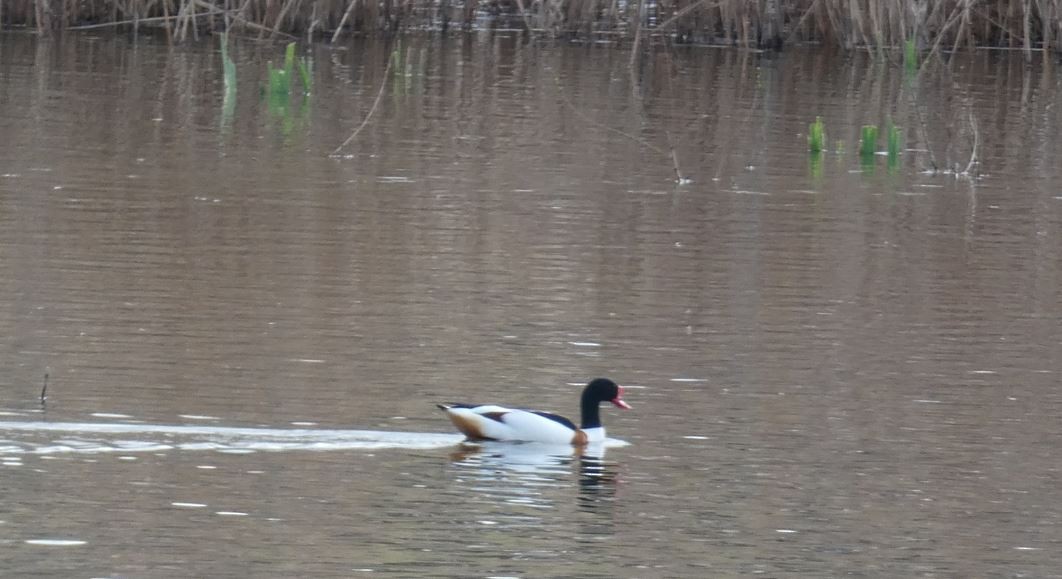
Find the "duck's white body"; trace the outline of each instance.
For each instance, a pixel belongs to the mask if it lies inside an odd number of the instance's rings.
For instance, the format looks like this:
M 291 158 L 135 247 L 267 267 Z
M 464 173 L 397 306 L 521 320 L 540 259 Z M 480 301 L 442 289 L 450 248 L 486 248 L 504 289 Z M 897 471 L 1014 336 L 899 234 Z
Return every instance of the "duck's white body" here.
M 513 409 L 495 405 L 481 405 L 472 407 L 452 406 L 444 408 L 450 419 L 459 430 L 471 439 L 483 439 L 503 441 L 514 441 L 537 442 L 552 444 L 583 444 L 605 440 L 605 427 L 579 429 L 558 420 L 557 418 L 527 410 Z
M 604 441 L 607 435 L 598 415 L 598 404 L 606 400 L 621 408 L 631 408 L 622 398 L 622 389 L 608 379 L 595 379 L 584 390 L 581 403 L 582 417 L 582 428 L 578 427 L 568 419 L 552 413 L 509 408 L 498 405 L 440 404 L 439 408 L 445 411 L 456 428 L 472 440 L 515 441 L 579 445 Z

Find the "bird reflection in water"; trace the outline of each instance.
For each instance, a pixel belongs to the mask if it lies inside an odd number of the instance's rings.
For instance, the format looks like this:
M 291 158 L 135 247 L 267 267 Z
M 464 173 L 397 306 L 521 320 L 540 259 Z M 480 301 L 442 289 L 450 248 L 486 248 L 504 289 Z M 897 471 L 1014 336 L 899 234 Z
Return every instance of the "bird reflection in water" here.
M 605 460 L 606 445 L 594 444 L 582 447 L 533 443 L 462 443 L 449 455 L 454 465 L 474 473 L 477 483 L 490 482 L 494 493 L 509 495 L 507 502 L 520 502 L 533 506 L 551 507 L 553 501 L 547 498 L 553 493 L 545 493 L 545 487 L 568 487 L 572 479 L 572 463 L 578 466 L 577 478 L 579 492 L 577 505 L 580 510 L 591 512 L 610 511 L 616 497 L 619 464 Z M 513 500 L 512 495 L 520 495 L 523 499 Z
M 606 510 L 611 512 L 616 498 L 618 477 L 618 463 L 605 461 L 604 447 L 601 447 L 599 454 L 592 454 L 584 452 L 579 459 L 579 482 L 580 492 L 578 498 L 578 505 L 581 510 L 597 512 Z

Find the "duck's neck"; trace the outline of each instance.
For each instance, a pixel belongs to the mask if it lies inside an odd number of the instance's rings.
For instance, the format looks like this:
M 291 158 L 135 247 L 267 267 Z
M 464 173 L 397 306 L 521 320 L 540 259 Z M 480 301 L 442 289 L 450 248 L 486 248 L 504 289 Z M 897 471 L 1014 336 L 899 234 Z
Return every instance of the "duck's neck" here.
M 600 402 L 584 393 L 581 400 L 581 429 L 599 428 L 602 426 L 600 416 L 599 406 Z

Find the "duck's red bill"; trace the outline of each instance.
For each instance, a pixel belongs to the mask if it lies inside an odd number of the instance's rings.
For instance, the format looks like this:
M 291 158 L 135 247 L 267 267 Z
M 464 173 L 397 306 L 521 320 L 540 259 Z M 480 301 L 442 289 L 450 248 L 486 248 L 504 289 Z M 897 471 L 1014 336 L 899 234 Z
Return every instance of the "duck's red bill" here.
M 610 402 L 616 406 L 625 409 L 632 409 L 632 407 L 625 401 L 621 398 L 617 397 L 617 398 L 611 400 Z

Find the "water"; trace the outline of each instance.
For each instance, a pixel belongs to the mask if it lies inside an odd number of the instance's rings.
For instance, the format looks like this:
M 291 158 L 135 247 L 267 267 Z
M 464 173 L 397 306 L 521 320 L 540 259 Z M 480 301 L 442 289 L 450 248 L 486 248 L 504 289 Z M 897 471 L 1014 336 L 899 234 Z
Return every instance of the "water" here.
M 287 102 L 261 95 L 267 60 L 280 61 L 280 47 L 237 44 L 238 92 L 226 102 L 215 48 L 75 35 L 53 44 L 14 34 L 0 37 L 0 441 L 2 574 L 23 577 L 549 577 L 856 576 L 1051 577 L 1060 575 L 1060 312 L 1062 212 L 1058 68 L 986 52 L 958 59 L 952 76 L 907 77 L 896 65 L 808 50 L 772 55 L 703 48 L 656 54 L 633 76 L 624 50 L 530 43 L 503 34 L 462 39 L 409 39 L 395 74 L 383 75 L 389 48 L 375 43 L 313 48 L 313 94 Z M 493 401 L 577 415 L 576 398 L 584 381 L 601 374 L 624 384 L 634 411 L 603 410 L 610 436 L 630 445 L 580 451 L 522 445 L 462 446 L 435 401 Z M 858 127 L 889 118 L 905 128 L 907 149 L 896 164 L 856 157 Z M 815 116 L 824 117 L 831 153 L 809 160 L 804 133 Z M 968 111 L 977 119 L 979 179 L 927 173 L 928 168 L 965 171 L 974 141 Z M 332 155 L 375 105 L 373 116 L 349 146 Z M 689 184 L 676 186 L 670 145 Z M 48 401 L 37 400 L 47 371 Z

